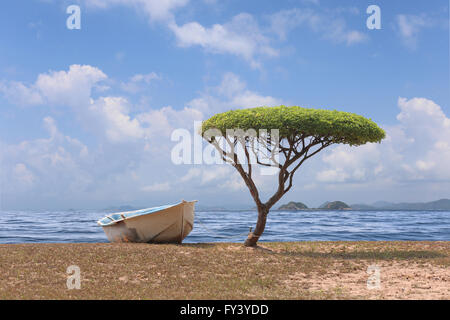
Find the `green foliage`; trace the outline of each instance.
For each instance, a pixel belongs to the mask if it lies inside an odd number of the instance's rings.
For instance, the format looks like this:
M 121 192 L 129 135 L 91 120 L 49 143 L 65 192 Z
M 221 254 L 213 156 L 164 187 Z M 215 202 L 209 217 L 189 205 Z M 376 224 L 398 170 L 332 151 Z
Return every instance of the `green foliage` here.
M 300 202 L 294 202 L 292 201 L 287 204 L 280 206 L 278 210 L 291 210 L 295 211 L 308 209 L 308 208 L 304 203 Z
M 202 127 L 202 134 L 209 129 L 218 129 L 224 136 L 227 129 L 240 129 L 244 130 L 253 129 L 257 131 L 265 129 L 267 130 L 278 129 L 281 138 L 304 136 L 306 137 L 311 136 L 331 139 L 332 143 L 342 143 L 352 145 L 360 145 L 370 142 L 380 142 L 385 136 L 384 130 L 380 128 L 371 120 L 359 115 L 342 111 L 305 108 L 294 106 L 289 107 L 285 106 L 279 106 L 277 107 L 260 107 L 248 109 L 242 109 L 234 110 L 218 114 L 203 122 Z

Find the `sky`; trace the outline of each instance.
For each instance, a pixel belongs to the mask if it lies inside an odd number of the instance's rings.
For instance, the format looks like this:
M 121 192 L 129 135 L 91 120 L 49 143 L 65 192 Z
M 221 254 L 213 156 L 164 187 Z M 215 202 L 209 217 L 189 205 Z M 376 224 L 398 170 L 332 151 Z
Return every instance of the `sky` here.
M 175 164 L 170 156 L 177 143 L 171 137 L 175 129 L 185 129 L 195 135 L 194 122 L 208 119 L 213 114 L 239 108 L 288 105 L 353 112 L 371 119 L 386 131 L 388 137 L 380 143 L 354 147 L 343 145 L 330 147 L 307 161 L 296 174 L 293 189 L 279 202 L 300 201 L 313 208 L 327 201 L 340 200 L 349 203 L 372 203 L 376 201 L 416 202 L 450 198 L 450 153 L 449 2 L 442 0 L 427 1 L 301 0 L 268 1 L 206 0 L 22 0 L 1 2 L 0 7 L 0 204 L 2 209 L 81 209 L 128 205 L 143 207 L 196 199 L 202 207 L 249 208 L 254 206 L 249 192 L 234 168 L 226 164 Z M 257 176 L 255 180 L 265 200 L 276 187 L 276 176 Z M 369 29 L 366 22 L 372 13 L 365 10 L 371 5 L 379 6 L 381 29 Z M 80 7 L 80 29 L 67 27 L 71 13 L 66 10 L 71 4 Z

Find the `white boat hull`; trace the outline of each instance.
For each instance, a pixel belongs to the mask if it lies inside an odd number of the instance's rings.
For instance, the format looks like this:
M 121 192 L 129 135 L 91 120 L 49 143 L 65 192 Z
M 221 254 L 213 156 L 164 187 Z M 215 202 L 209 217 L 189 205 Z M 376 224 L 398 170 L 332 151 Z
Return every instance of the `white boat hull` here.
M 109 241 L 114 242 L 127 242 L 150 243 L 181 243 L 188 234 L 192 231 L 194 223 L 194 211 L 195 201 L 189 202 L 183 201 L 183 202 L 165 209 L 147 214 L 140 215 L 127 218 L 125 213 L 120 214 L 123 219 L 106 226 L 102 226 L 105 233 Z

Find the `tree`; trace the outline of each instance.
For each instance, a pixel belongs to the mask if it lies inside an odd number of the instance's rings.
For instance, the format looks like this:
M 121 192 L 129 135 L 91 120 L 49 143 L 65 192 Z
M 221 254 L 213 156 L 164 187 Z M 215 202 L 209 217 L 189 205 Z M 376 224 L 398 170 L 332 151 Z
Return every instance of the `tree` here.
M 267 216 L 271 208 L 292 188 L 294 174 L 305 161 L 329 146 L 340 143 L 355 146 L 362 145 L 369 142 L 380 142 L 385 136 L 385 132 L 372 121 L 362 116 L 346 112 L 304 108 L 295 106 L 281 106 L 277 107 L 262 107 L 234 110 L 214 115 L 202 123 L 201 134 L 218 152 L 221 159 L 229 163 L 237 170 L 247 186 L 259 212 L 254 232 L 250 232 L 244 246 L 256 246 L 257 242 L 265 228 Z M 254 182 L 252 174 L 254 165 L 269 167 L 275 167 L 278 175 L 278 187 L 273 195 L 264 203 L 260 198 L 258 189 Z M 243 149 L 240 157 L 236 150 L 239 146 Z

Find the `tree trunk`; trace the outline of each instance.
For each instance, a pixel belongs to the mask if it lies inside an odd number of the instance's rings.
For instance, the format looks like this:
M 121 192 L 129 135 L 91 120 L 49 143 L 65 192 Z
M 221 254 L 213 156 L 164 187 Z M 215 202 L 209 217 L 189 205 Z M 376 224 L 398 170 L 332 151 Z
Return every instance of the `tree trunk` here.
M 256 247 L 257 243 L 257 242 L 264 231 L 266 223 L 266 221 L 269 210 L 262 206 L 258 206 L 258 217 L 256 226 L 253 232 L 250 232 L 244 244 L 245 246 L 250 247 Z

